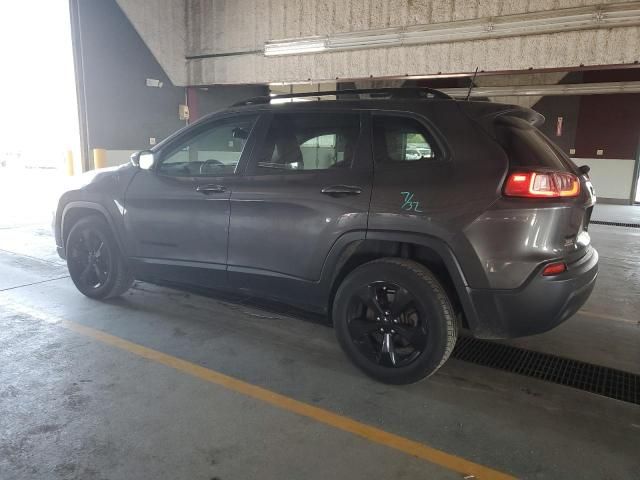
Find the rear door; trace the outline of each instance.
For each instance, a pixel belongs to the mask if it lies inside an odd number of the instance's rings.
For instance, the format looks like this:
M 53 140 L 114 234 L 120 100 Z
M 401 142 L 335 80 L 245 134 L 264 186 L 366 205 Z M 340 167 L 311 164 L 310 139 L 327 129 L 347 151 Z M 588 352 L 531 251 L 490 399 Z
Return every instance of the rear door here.
M 455 171 L 449 161 L 444 143 L 436 138 L 435 131 L 423 118 L 407 114 L 392 112 L 377 112 L 372 115 L 373 152 L 375 175 L 369 221 L 369 229 L 372 239 L 377 230 L 382 231 L 387 230 L 426 233 L 433 233 L 444 237 L 441 225 L 452 222 L 451 211 L 457 207 L 455 199 L 461 195 L 452 186 L 456 185 Z
M 370 144 L 362 126 L 367 117 L 355 112 L 284 112 L 271 114 L 268 127 L 256 148 L 241 182 L 236 185 L 231 195 L 231 213 L 229 239 L 229 280 L 233 285 L 304 305 L 315 303 L 309 296 L 313 285 L 320 280 L 325 259 L 334 245 L 347 237 L 352 240 L 365 238 L 371 190 L 372 168 Z

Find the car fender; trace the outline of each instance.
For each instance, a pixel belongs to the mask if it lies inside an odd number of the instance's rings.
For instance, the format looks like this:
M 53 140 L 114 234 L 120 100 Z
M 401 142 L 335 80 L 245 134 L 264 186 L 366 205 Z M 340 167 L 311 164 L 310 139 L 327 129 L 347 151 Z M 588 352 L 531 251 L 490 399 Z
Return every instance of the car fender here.
M 65 240 L 68 234 L 65 230 L 65 220 L 67 215 L 73 210 L 79 208 L 95 210 L 104 216 L 113 233 L 121 252 L 125 252 L 124 246 L 121 240 L 117 226 L 110 212 L 102 204 L 95 202 L 83 200 L 76 201 L 71 201 L 64 206 L 60 222 L 60 240 L 62 248 L 65 248 Z
M 369 240 L 376 240 L 412 244 L 426 247 L 434 251 L 442 260 L 448 272 L 459 299 L 466 319 L 472 331 L 478 322 L 477 312 L 471 300 L 468 282 L 462 267 L 452 249 L 445 241 L 429 235 L 416 233 L 378 230 L 367 230 L 364 240 L 359 232 L 350 232 L 340 237 L 334 244 L 326 259 L 322 272 L 322 282 L 325 294 L 329 297 L 335 280 L 341 268 L 363 242 Z

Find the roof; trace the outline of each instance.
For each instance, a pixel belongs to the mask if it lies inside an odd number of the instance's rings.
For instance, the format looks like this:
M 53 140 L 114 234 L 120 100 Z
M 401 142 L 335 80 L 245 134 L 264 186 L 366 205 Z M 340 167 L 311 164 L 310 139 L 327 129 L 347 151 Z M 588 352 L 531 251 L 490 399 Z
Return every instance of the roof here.
M 328 91 L 309 92 L 293 94 L 288 94 L 256 97 L 250 98 L 232 105 L 234 107 L 263 104 L 270 104 L 275 101 L 290 99 L 314 99 L 319 101 L 324 97 L 337 97 L 331 100 L 341 101 L 346 100 L 397 99 L 426 100 L 441 99 L 452 100 L 452 97 L 436 89 L 426 88 L 412 87 L 410 88 L 388 88 L 366 89 L 351 89 Z M 362 98 L 363 95 L 369 98 Z

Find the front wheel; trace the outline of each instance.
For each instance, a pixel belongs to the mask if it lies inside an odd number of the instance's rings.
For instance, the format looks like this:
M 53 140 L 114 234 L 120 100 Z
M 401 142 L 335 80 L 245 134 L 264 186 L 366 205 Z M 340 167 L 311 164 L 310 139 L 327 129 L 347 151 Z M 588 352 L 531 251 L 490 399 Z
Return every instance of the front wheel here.
M 128 290 L 133 282 L 133 278 L 122 256 L 109 226 L 101 216 L 92 215 L 81 219 L 71 229 L 66 244 L 66 253 L 68 269 L 72 280 L 80 292 L 91 298 L 100 299 L 105 299 L 119 296 Z
M 349 274 L 339 287 L 334 301 L 333 312 L 334 326 L 339 343 L 351 360 L 368 375 L 382 382 L 393 384 L 406 384 L 415 382 L 433 374 L 443 365 L 453 350 L 457 337 L 457 325 L 453 308 L 445 290 L 435 276 L 424 266 L 411 260 L 395 258 L 383 258 L 362 265 Z

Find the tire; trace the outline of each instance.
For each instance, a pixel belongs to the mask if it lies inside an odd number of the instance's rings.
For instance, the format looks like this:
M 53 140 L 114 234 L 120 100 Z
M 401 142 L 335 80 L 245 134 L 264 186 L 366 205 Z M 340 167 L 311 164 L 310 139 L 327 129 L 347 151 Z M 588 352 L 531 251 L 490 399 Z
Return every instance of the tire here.
M 343 350 L 356 366 L 372 378 L 388 384 L 407 384 L 416 382 L 435 373 L 447 360 L 454 348 L 457 338 L 457 321 L 449 298 L 440 282 L 426 267 L 414 261 L 397 258 L 382 258 L 362 265 L 350 273 L 343 281 L 337 291 L 334 301 L 332 315 L 337 338 Z
M 66 253 L 68 269 L 72 280 L 79 291 L 88 297 L 96 299 L 107 299 L 119 296 L 126 292 L 133 283 L 133 277 L 118 246 L 112 231 L 104 218 L 98 215 L 92 215 L 82 218 L 72 227 L 66 242 Z

